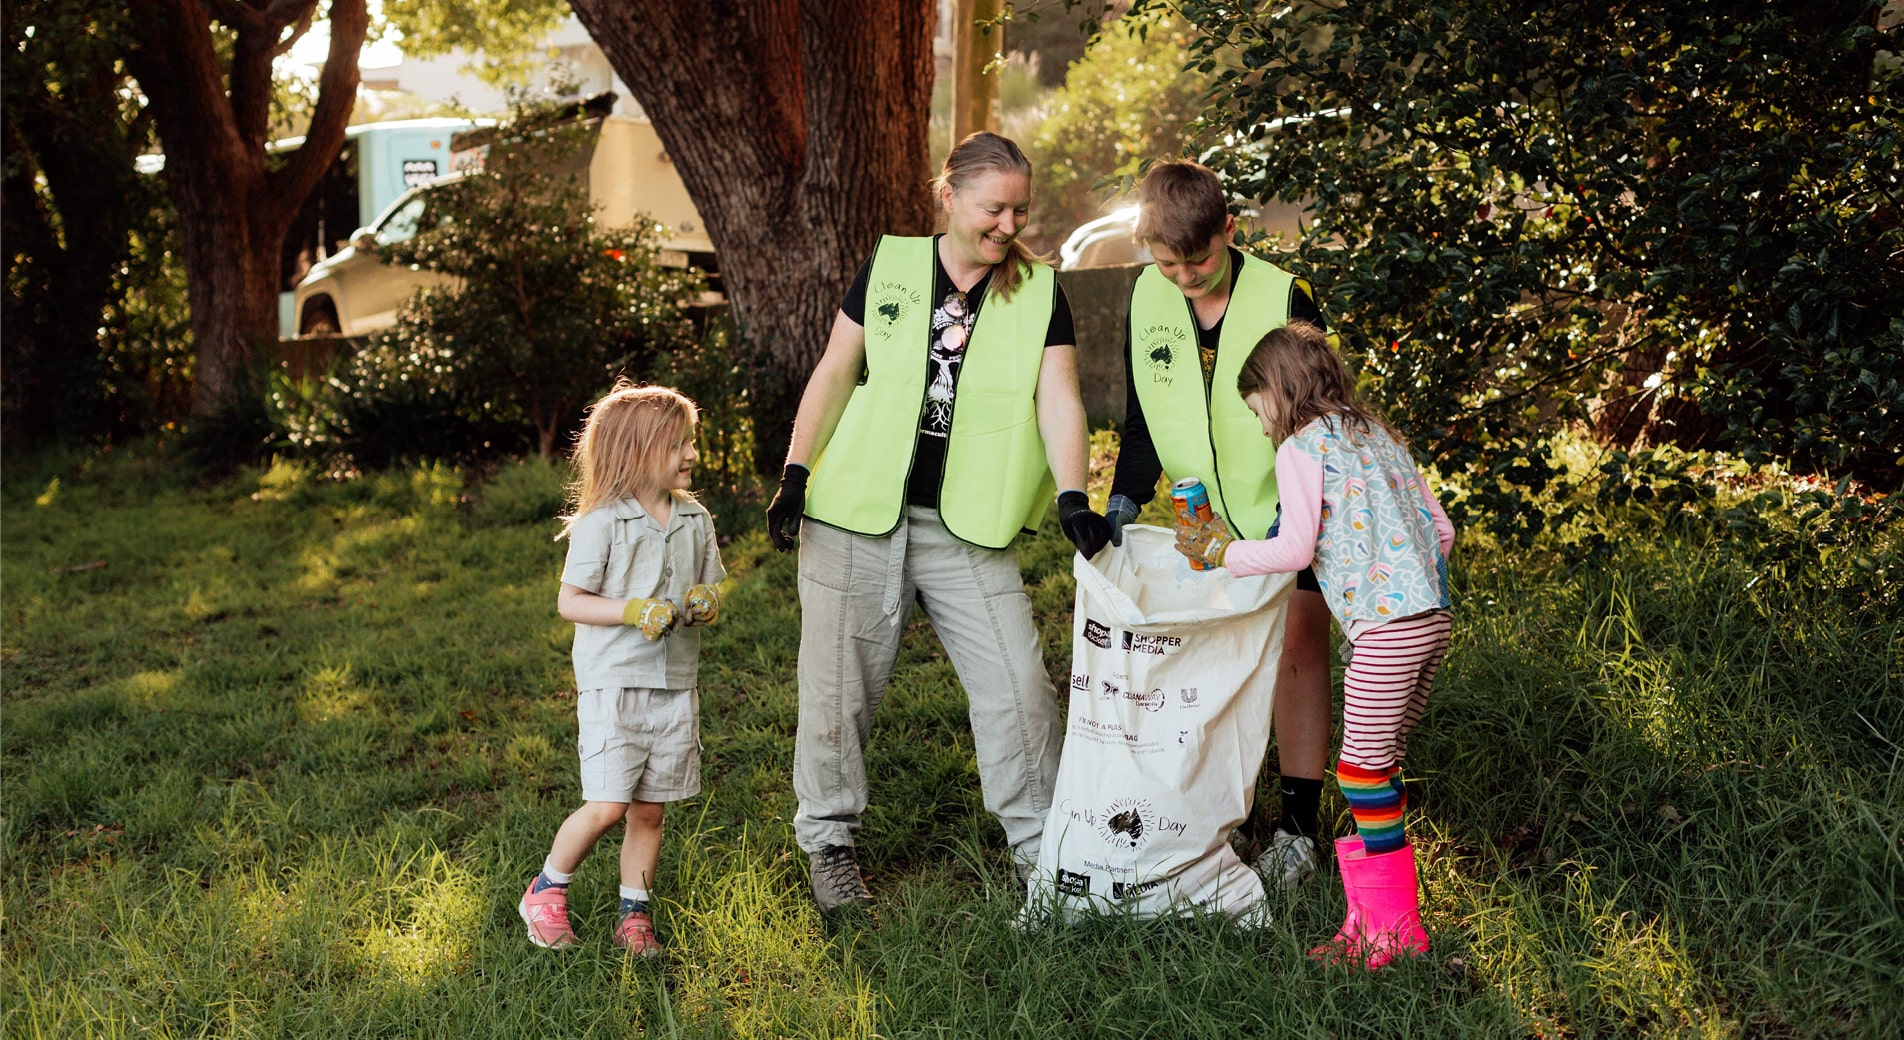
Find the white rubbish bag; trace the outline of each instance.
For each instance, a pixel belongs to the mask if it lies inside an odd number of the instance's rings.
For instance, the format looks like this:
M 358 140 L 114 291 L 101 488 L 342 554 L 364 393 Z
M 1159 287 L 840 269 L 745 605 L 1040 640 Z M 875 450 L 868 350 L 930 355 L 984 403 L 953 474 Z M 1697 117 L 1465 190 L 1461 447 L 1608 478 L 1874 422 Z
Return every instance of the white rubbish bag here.
M 1138 918 L 1220 911 L 1256 924 L 1267 920 L 1262 881 L 1232 850 L 1227 837 L 1250 813 L 1255 781 L 1265 756 L 1287 601 L 1294 587 L 1293 574 L 1239 578 L 1222 569 L 1195 572 L 1175 549 L 1173 531 L 1135 524 L 1124 528 L 1122 547 L 1107 547 L 1091 562 L 1075 556 L 1076 598 L 1068 728 L 1037 867 L 1029 880 L 1025 920 L 1071 919 L 1094 914 L 1128 914 Z

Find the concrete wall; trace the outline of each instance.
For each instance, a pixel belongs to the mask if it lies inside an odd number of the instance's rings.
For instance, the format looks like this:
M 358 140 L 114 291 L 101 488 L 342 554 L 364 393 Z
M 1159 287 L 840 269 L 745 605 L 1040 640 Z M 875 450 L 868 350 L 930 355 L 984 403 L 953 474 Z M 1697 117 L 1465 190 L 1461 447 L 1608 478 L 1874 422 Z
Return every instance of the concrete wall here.
M 1078 343 L 1078 371 L 1083 401 L 1089 421 L 1093 428 L 1113 422 L 1121 424 L 1125 410 L 1125 359 L 1123 355 L 1131 290 L 1143 263 L 1059 272 L 1058 278 L 1072 309 Z

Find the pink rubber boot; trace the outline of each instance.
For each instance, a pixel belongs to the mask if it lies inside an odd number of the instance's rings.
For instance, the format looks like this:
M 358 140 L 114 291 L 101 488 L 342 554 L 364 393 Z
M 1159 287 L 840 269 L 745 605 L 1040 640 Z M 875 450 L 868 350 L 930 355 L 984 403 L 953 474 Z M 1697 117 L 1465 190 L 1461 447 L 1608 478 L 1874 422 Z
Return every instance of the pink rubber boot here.
M 1352 863 L 1366 859 L 1362 840 L 1358 835 L 1335 839 L 1336 858 L 1345 893 L 1347 908 L 1343 925 L 1332 939 L 1312 949 L 1308 954 L 1311 959 L 1334 962 L 1362 958 L 1363 952 L 1362 919 L 1363 915 L 1356 885 L 1357 872 Z
M 1346 884 L 1354 899 L 1360 903 L 1360 951 L 1369 970 L 1379 969 L 1398 957 L 1418 955 L 1429 951 L 1429 941 L 1420 919 L 1417 864 L 1411 844 L 1391 852 L 1373 855 L 1364 854 L 1345 863 L 1343 869 Z

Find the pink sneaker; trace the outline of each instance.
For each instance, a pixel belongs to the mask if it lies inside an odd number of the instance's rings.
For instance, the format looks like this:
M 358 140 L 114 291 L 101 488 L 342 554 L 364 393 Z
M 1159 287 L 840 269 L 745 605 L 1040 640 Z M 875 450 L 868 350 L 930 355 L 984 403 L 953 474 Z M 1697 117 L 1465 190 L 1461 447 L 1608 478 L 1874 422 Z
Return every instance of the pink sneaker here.
M 567 911 L 567 888 L 550 886 L 539 893 L 534 891 L 536 879 L 532 879 L 519 904 L 519 913 L 526 925 L 531 942 L 542 948 L 561 950 L 577 945 L 578 938 L 569 923 Z
M 655 933 L 650 916 L 646 911 L 633 911 L 622 917 L 612 937 L 614 945 L 637 955 L 647 957 L 660 954 L 663 948 Z

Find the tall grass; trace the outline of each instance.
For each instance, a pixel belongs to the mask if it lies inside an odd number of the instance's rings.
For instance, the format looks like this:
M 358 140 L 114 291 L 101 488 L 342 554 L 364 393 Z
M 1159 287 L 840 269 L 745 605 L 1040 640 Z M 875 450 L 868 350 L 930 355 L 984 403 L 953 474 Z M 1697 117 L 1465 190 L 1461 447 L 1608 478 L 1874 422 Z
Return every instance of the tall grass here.
M 1456 641 L 1410 758 L 1433 954 L 1373 976 L 1310 964 L 1301 953 L 1334 930 L 1343 906 L 1332 872 L 1293 897 L 1256 933 L 1213 919 L 1020 932 L 1003 838 L 981 808 L 962 693 L 929 628 L 915 620 L 872 744 L 873 801 L 861 847 L 879 906 L 875 916 L 824 923 L 812 909 L 789 823 L 798 621 L 792 558 L 768 552 L 752 517 L 719 517 L 733 581 L 702 661 L 707 792 L 670 811 L 657 910 L 665 957 L 629 962 L 606 944 L 616 896 L 611 843 L 583 867 L 572 891 L 584 948 L 565 957 L 527 944 L 513 904 L 577 793 L 568 628 L 552 611 L 562 551 L 545 507 L 560 470 L 508 469 L 480 487 L 450 467 L 413 468 L 335 484 L 288 464 L 197 487 L 152 452 L 33 460 L 6 473 L 0 761 L 0 1030 L 7 1036 L 655 1036 L 659 1037 L 1880 1036 L 1904 1033 L 1904 765 L 1904 625 L 1828 596 L 1802 577 L 1765 581 L 1741 555 L 1691 538 L 1625 541 L 1611 566 L 1571 576 L 1558 558 L 1462 544 Z M 1069 547 L 1051 524 L 1020 551 L 1054 675 L 1068 661 Z

